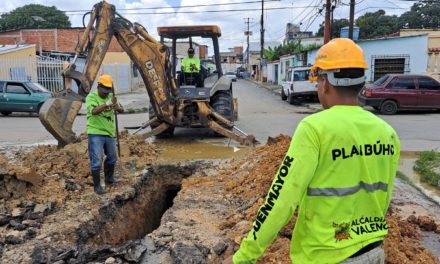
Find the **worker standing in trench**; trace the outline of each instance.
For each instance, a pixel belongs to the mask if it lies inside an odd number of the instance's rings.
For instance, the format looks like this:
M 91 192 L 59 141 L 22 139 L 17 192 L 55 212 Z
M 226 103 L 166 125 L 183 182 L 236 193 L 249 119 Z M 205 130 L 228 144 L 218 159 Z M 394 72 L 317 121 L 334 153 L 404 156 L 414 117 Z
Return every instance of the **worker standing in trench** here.
M 105 184 L 110 185 L 117 182 L 114 176 L 114 172 L 117 159 L 116 145 L 115 134 L 116 136 L 115 121 L 115 111 L 119 113 L 124 112 L 121 106 L 117 101 L 114 94 L 112 76 L 104 74 L 98 80 L 97 90 L 91 93 L 86 97 L 87 117 L 88 150 L 89 154 L 90 164 L 93 181 L 94 191 L 98 194 L 106 193 L 100 183 L 100 171 L 102 166 L 104 154 L 106 155 L 104 163 L 104 168 Z
M 223 263 L 255 263 L 263 254 L 268 245 L 276 238 L 280 229 L 288 223 L 298 205 L 298 215 L 294 229 L 290 250 L 291 261 L 298 264 L 309 263 L 384 263 L 383 240 L 388 231 L 385 218 L 392 194 L 400 152 L 400 143 L 397 135 L 393 128 L 380 118 L 358 106 L 356 97 L 365 83 L 364 73 L 367 66 L 361 48 L 351 40 L 339 38 L 331 41 L 318 50 L 314 65 L 311 70 L 313 78 L 317 80 L 318 96 L 324 110 L 303 119 L 299 124 L 294 134 L 287 153 L 272 183 L 263 205 L 259 209 L 252 229 L 233 257 L 226 259 Z

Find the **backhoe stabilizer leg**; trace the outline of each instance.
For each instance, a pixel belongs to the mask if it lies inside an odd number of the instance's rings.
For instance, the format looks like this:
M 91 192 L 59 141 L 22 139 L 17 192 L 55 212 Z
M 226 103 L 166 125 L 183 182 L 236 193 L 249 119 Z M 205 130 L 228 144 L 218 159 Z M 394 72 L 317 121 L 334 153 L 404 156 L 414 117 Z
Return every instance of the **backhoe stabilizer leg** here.
M 223 127 L 216 122 L 214 121 L 209 121 L 208 124 L 209 128 L 210 128 L 214 131 L 224 136 L 232 139 L 236 141 L 242 145 L 250 146 L 254 146 L 259 143 L 255 138 L 253 135 L 241 136 L 235 133 L 234 132 Z
M 143 134 L 144 139 L 157 135 L 163 132 L 169 128 L 170 126 L 170 125 L 164 122 L 150 131 L 146 133 Z
M 137 134 L 140 131 L 146 128 L 151 125 L 151 124 L 156 122 L 158 121 L 157 117 L 154 117 L 152 118 L 148 121 L 145 123 L 144 123 L 138 128 L 137 129 L 134 133 L 133 131 L 133 134 Z
M 60 98 L 50 98 L 43 104 L 40 110 L 39 114 L 39 118 L 44 127 L 58 140 L 58 146 L 63 147 L 68 144 L 73 143 L 77 141 L 75 134 L 72 130 L 72 126 L 75 119 L 82 105 L 82 101 L 76 101 L 68 100 Z

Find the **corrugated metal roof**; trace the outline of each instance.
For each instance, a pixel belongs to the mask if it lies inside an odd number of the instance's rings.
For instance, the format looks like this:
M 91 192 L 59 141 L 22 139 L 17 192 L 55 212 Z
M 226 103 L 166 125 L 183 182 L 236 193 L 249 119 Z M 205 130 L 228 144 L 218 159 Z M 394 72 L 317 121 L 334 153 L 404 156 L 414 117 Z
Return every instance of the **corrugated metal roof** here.
M 0 45 L 0 54 L 8 53 L 11 52 L 20 50 L 28 48 L 34 47 L 36 46 L 34 44 L 30 45 L 25 44 L 23 45 L 18 44 L 20 45 Z

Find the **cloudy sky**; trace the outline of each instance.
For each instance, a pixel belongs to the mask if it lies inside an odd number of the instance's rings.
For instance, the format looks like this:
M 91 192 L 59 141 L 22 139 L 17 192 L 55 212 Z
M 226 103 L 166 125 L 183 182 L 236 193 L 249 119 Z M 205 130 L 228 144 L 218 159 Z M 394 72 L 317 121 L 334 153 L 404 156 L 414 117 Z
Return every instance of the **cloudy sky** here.
M 259 42 L 260 35 L 261 0 L 207 0 L 203 1 L 197 0 L 109 0 L 108 2 L 115 5 L 117 12 L 132 21 L 141 23 L 153 36 L 157 37 L 156 29 L 158 26 L 179 25 L 214 24 L 220 26 L 222 33 L 222 37 L 220 41 L 220 49 L 224 51 L 235 46 L 246 46 L 246 38 L 243 33 L 247 27 L 244 20 L 250 17 L 250 29 L 253 33 L 249 41 Z M 319 13 L 325 0 L 264 0 L 265 41 L 275 41 L 282 42 L 286 25 L 289 22 L 301 25 L 301 30 L 316 32 L 325 17 Z M 74 27 L 82 27 L 82 15 L 93 7 L 93 2 L 88 0 L 63 1 L 57 0 L 3 0 L 0 6 L 0 14 L 11 11 L 18 7 L 32 3 L 56 7 L 60 10 L 65 11 Z M 398 0 L 383 0 L 379 1 L 367 0 L 356 0 L 356 17 L 380 9 L 384 9 L 388 15 L 394 14 L 398 15 L 409 10 L 413 2 Z M 348 4 L 350 0 L 338 0 L 338 5 L 334 12 L 334 18 L 348 18 L 349 10 Z

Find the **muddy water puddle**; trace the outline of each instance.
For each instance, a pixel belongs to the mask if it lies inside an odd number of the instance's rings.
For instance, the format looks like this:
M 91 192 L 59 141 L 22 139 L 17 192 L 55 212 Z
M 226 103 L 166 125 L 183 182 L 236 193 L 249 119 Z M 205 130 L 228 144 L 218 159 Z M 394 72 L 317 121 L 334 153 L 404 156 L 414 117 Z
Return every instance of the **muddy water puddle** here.
M 419 152 L 402 151 L 401 153 L 399 165 L 399 170 L 403 173 L 425 193 L 429 197 L 434 200 L 438 204 L 440 204 L 440 189 L 434 187 L 428 184 L 424 183 L 420 181 L 420 176 L 413 169 L 414 166 L 419 157 Z
M 177 139 L 168 139 L 165 141 L 156 142 L 160 145 L 160 155 L 158 159 L 159 162 L 180 161 L 200 159 L 221 159 L 237 157 L 241 157 L 250 151 L 251 148 L 242 146 L 228 146 L 223 144 L 212 142 L 203 142 L 195 140 Z

